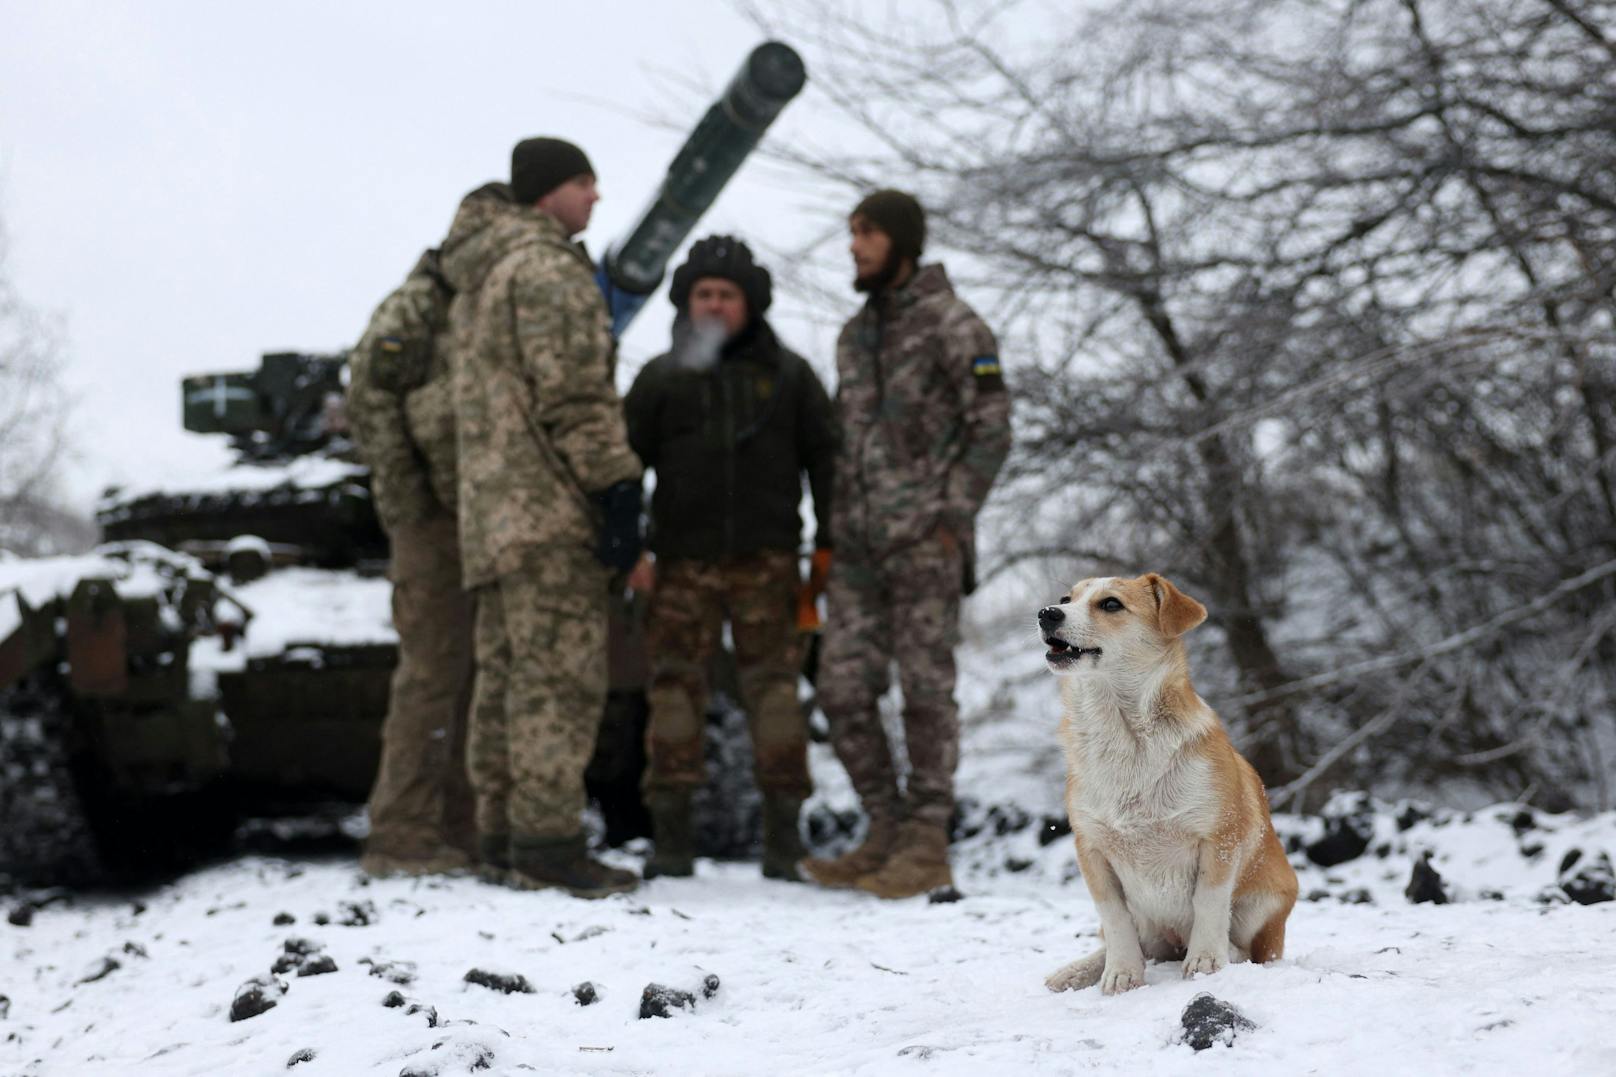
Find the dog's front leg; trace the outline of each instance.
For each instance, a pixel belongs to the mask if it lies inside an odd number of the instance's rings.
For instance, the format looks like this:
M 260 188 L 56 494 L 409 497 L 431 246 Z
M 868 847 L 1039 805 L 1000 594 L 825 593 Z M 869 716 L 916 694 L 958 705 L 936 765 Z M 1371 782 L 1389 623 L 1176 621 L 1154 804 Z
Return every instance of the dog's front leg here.
M 1192 899 L 1193 922 L 1183 968 L 1185 979 L 1200 973 L 1214 973 L 1228 964 L 1233 889 L 1236 880 L 1237 850 L 1208 839 L 1199 843 L 1197 873 Z
M 1099 853 L 1086 851 L 1079 842 L 1078 857 L 1082 873 L 1096 906 L 1101 921 L 1105 956 L 1104 968 L 1100 978 L 1101 991 L 1108 996 L 1142 986 L 1144 982 L 1144 958 L 1135 923 L 1127 907 L 1121 882 L 1107 859 Z

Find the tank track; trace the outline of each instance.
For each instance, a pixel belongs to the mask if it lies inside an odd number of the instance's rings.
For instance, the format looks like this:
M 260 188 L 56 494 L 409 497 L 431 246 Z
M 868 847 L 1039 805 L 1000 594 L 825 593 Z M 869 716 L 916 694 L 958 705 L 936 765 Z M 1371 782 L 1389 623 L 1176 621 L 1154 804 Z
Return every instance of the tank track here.
M 60 884 L 92 881 L 104 874 L 84 800 L 74 776 L 70 718 L 64 707 L 63 696 L 49 676 L 36 674 L 0 691 L 0 874 L 19 884 Z

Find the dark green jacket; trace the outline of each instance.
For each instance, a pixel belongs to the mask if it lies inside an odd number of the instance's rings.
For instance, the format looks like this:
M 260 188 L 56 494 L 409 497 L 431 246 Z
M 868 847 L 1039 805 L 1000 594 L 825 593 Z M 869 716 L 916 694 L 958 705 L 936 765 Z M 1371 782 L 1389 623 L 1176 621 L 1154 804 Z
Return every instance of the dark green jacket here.
M 806 360 L 782 346 L 766 322 L 760 320 L 727 345 L 709 369 L 693 369 L 681 344 L 689 330 L 682 318 L 675 326 L 675 349 L 650 361 L 640 372 L 625 400 L 629 443 L 646 467 L 656 469 L 650 547 L 662 558 L 710 560 L 768 550 L 797 551 L 801 536 L 802 475 L 806 472 L 818 523 L 816 545 L 830 545 L 831 493 L 836 439 L 832 407 L 823 385 Z

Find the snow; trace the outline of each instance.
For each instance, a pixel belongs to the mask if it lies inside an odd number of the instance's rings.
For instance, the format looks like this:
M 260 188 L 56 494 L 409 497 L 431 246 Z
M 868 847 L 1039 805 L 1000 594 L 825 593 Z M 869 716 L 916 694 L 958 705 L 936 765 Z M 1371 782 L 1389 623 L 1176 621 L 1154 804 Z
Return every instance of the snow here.
M 55 598 L 67 598 L 80 579 L 97 578 L 111 580 L 118 595 L 129 599 L 150 597 L 163 593 L 169 582 L 167 573 L 182 572 L 202 578 L 208 576 L 194 559 L 146 541 L 108 544 L 89 554 L 0 561 L 0 599 L 14 595 L 36 610 Z M 0 601 L 0 605 L 15 612 L 17 603 L 13 601 Z M 4 621 L 0 621 L 0 640 L 7 634 Z
M 1385 811 L 1376 819 L 1409 847 L 1325 870 L 1301 864 L 1304 891 L 1329 890 L 1292 913 L 1284 960 L 1183 981 L 1175 964 L 1150 965 L 1145 988 L 1109 999 L 1095 989 L 1056 995 L 1042 987 L 1045 974 L 1095 947 L 1098 921 L 1065 838 L 1040 844 L 1037 824 L 1001 836 L 988 829 L 956 846 L 961 902 L 889 901 L 761 879 L 755 864 L 699 862 L 695 879 L 657 879 L 634 893 L 590 903 L 551 892 L 517 893 L 471 878 L 367 881 L 350 857 L 248 857 L 193 873 L 149 894 L 71 898 L 41 907 L 29 926 L 0 926 L 0 995 L 10 996 L 9 1015 L 0 1017 L 0 1072 L 26 1077 L 51 1075 L 277 1073 L 302 1049 L 315 1053 L 295 1071 L 307 1075 L 395 1074 L 431 1062 L 459 1074 L 480 1054 L 492 1054 L 489 1073 L 926 1074 L 1030 1073 L 1291 1074 L 1616 1073 L 1616 1005 L 1605 947 L 1616 938 L 1616 905 L 1542 904 L 1532 896 L 1553 879 L 1559 847 L 1616 850 L 1616 814 L 1587 819 L 1541 816 L 1517 838 L 1513 804 L 1440 818 L 1398 832 Z M 330 975 L 280 974 L 289 989 L 271 1011 L 231 1023 L 230 1001 L 244 982 L 267 973 L 289 939 L 309 939 L 338 966 Z M 1234 1006 L 1259 1027 L 1199 1054 L 1178 1042 L 1180 1013 L 1203 990 Z M 1410 905 L 1402 895 L 1415 850 L 1425 846 L 1459 882 L 1457 903 Z M 665 1019 L 639 1019 L 640 992 L 652 982 L 697 993 L 694 1009 Z M 464 981 L 472 968 L 526 977 L 534 993 L 504 995 Z M 362 960 L 413 965 L 415 980 L 402 986 L 371 974 Z M 381 1002 L 391 990 L 434 1009 L 440 1025 Z M 342 926 L 344 903 L 371 903 L 367 926 Z M 571 992 L 588 980 L 600 1001 L 580 1007 Z M 1371 904 L 1336 900 L 1355 885 L 1367 887 Z M 1281 819 L 1282 832 L 1301 832 L 1317 820 Z M 721 980 L 712 1000 L 699 997 L 706 974 Z M 1484 884 L 1503 899 L 1474 899 Z M 1519 849 L 1548 846 L 1529 861 Z M 1005 870 L 1025 853 L 1032 864 Z
M 228 594 L 253 613 L 245 631 L 245 645 L 235 640 L 228 651 L 218 637 L 199 639 L 191 649 L 191 667 L 205 673 L 241 670 L 248 659 L 278 655 L 295 645 L 348 646 L 396 643 L 397 637 L 391 622 L 391 585 L 385 578 L 362 576 L 352 571 L 295 567 L 280 569 L 249 583 L 227 585 Z
M 153 495 L 171 496 L 261 492 L 283 487 L 319 490 L 350 480 L 357 481 L 368 474 L 367 469 L 355 462 L 311 454 L 274 464 L 236 463 L 212 475 L 190 479 L 178 486 L 157 479 L 112 488 L 103 496 L 101 508 L 105 509 Z
M 1571 905 L 1555 886 L 1568 853 L 1616 855 L 1616 814 L 1559 817 L 1504 804 L 1459 814 L 1340 797 L 1325 813 L 1365 819 L 1368 849 L 1350 862 L 1320 868 L 1301 851 L 1326 831 L 1323 819 L 1279 816 L 1305 895 L 1290 919 L 1285 959 L 1184 981 L 1175 964 L 1151 965 L 1144 988 L 1118 997 L 1046 991 L 1045 975 L 1097 946 L 1098 921 L 1063 827 L 1055 690 L 1017 610 L 979 606 L 961 654 L 962 756 L 958 782 L 967 825 L 953 852 L 961 902 L 890 901 L 761 879 L 755 864 L 700 861 L 695 879 L 661 879 L 602 902 L 511 891 L 471 878 L 368 881 L 350 855 L 246 855 L 134 895 L 69 894 L 39 906 L 28 924 L 0 924 L 0 1075 L 281 1074 L 300 1051 L 314 1055 L 289 1070 L 303 1076 L 465 1072 L 486 1057 L 489 1073 L 845 1074 L 1120 1073 L 1187 1074 L 1616 1073 L 1616 998 L 1605 948 L 1616 941 L 1616 903 Z M 228 591 L 254 613 L 243 645 L 201 639 L 191 653 L 200 677 L 288 649 L 391 642 L 387 581 L 339 571 L 289 568 Z M 49 596 L 96 568 L 133 588 L 162 582 L 115 557 L 0 562 L 0 619 L 10 592 Z M 266 976 L 290 939 L 308 939 L 337 966 L 329 975 L 280 974 L 288 989 L 269 1011 L 232 1023 L 231 1000 L 248 980 Z M 1181 1013 L 1203 990 L 1234 1006 L 1258 1027 L 1200 1053 L 1179 1042 Z M 828 747 L 812 746 L 816 805 L 849 809 L 854 795 Z M 1452 903 L 1412 905 L 1403 894 L 1414 863 L 1429 851 Z M 694 1011 L 641 1020 L 640 993 L 651 982 L 697 993 Z M 464 980 L 471 969 L 525 976 L 533 993 L 504 995 Z M 363 960 L 414 969 L 403 986 L 371 974 Z M 343 903 L 370 903 L 369 924 L 343 926 Z M 572 991 L 587 980 L 600 1000 L 580 1007 Z M 644 845 L 608 857 L 637 868 Z M 699 997 L 706 975 L 721 980 L 713 999 Z M 408 1003 L 384 1007 L 393 990 Z M 896 694 L 882 705 L 896 719 Z

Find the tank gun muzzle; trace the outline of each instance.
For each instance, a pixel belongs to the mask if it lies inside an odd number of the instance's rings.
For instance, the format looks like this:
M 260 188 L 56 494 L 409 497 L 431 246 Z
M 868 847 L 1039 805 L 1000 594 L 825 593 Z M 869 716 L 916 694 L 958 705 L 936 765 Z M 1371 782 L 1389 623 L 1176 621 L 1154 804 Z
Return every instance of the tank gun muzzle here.
M 597 274 L 611 314 L 613 333 L 619 337 L 660 282 L 673 255 L 785 106 L 800 92 L 806 81 L 806 68 L 799 54 L 785 43 L 769 41 L 752 50 L 717 102 L 709 108 L 674 158 L 658 191 L 627 233 L 608 248 Z

